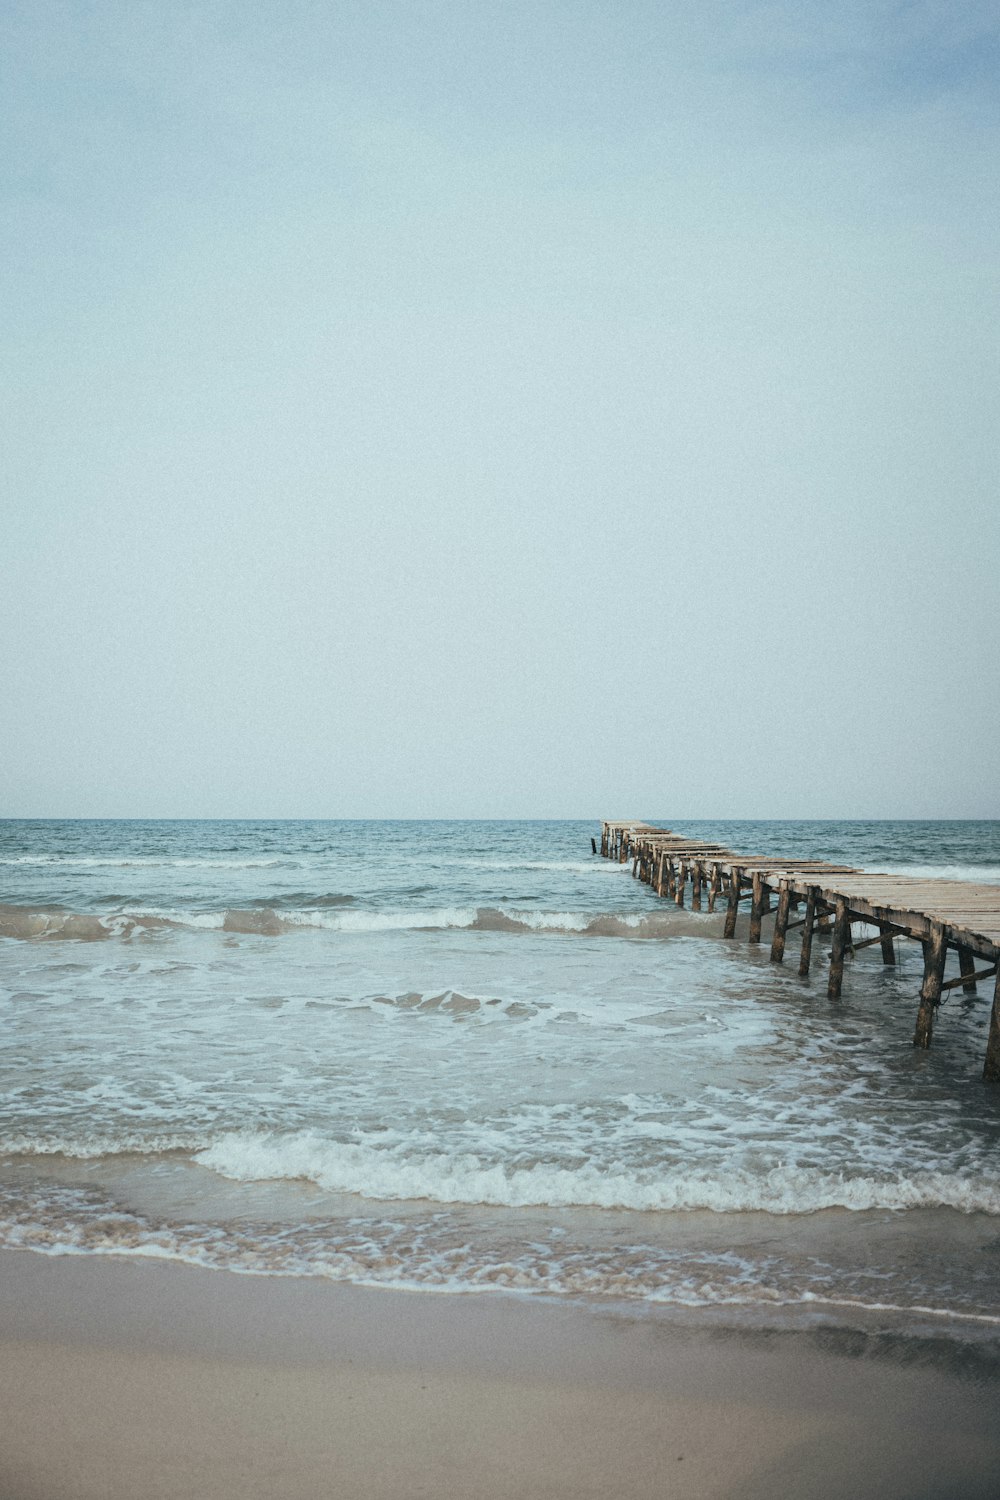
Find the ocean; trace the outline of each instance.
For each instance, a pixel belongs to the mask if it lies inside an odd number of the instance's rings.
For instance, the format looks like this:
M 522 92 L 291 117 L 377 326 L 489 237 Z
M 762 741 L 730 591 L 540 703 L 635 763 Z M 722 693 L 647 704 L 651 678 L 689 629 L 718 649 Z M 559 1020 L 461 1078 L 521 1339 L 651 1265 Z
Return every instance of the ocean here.
M 849 962 L 841 1001 L 830 1004 L 818 951 L 810 978 L 798 977 L 794 936 L 785 966 L 770 965 L 767 948 L 722 939 L 723 913 L 681 911 L 590 850 L 599 822 L 15 821 L 0 822 L 0 1243 L 48 1254 L 156 1256 L 257 1276 L 309 1276 L 447 1293 L 492 1289 L 525 1297 L 575 1298 L 687 1322 L 766 1328 L 833 1326 L 980 1341 L 1000 1334 L 1000 1089 L 981 1082 L 992 981 L 973 999 L 952 990 L 927 1053 L 910 1045 L 923 966 L 917 946 L 902 944 L 895 969 L 883 966 L 877 944 Z M 748 853 L 806 855 L 876 869 L 1000 883 L 1000 822 L 695 822 L 650 817 L 649 821 Z

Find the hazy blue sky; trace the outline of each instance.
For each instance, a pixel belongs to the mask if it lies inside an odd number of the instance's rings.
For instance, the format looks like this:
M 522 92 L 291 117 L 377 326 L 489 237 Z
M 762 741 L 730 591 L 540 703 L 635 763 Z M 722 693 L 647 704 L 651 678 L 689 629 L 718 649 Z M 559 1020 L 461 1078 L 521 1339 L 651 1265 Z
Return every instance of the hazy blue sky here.
M 1000 816 L 998 205 L 1000 27 L 994 3 L 704 0 L 356 3 L 30 3 L 0 7 L 3 357 L 0 811 L 8 815 Z

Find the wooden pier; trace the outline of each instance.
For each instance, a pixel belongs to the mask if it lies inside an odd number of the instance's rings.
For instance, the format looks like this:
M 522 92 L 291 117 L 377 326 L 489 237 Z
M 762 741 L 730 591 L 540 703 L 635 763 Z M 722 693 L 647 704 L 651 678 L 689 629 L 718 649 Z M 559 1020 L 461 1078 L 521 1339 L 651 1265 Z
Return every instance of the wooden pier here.
M 744 855 L 637 821 L 606 821 L 602 824 L 601 855 L 623 863 L 632 860 L 633 875 L 650 885 L 657 895 L 697 910 L 714 911 L 720 902 L 725 902 L 725 938 L 734 938 L 741 904 L 749 900 L 749 942 L 762 943 L 764 917 L 772 918 L 770 961 L 784 962 L 787 935 L 796 928 L 801 931 L 798 972 L 805 977 L 810 972 L 815 934 L 830 936 L 828 993 L 831 1000 L 840 999 L 846 956 L 878 942 L 884 964 L 895 964 L 897 939 L 911 939 L 923 945 L 924 970 L 913 1045 L 923 1048 L 931 1046 L 935 1014 L 945 993 L 960 986 L 965 996 L 976 996 L 979 981 L 993 978 L 993 998 L 983 1078 L 1000 1083 L 1000 886 L 874 873 L 816 860 Z M 946 979 L 948 953 L 958 954 L 958 974 Z M 876 929 L 875 935 L 852 940 L 854 924 Z

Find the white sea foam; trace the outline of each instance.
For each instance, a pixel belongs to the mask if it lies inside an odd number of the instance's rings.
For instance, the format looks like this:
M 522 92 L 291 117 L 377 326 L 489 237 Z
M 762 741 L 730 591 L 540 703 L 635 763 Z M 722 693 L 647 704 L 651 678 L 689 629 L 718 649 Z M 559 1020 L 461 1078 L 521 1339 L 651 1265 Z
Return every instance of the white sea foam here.
M 983 884 L 1000 884 L 1000 865 L 938 864 L 885 864 L 871 867 L 873 873 L 891 874 L 924 880 L 944 880 Z
M 0 1188 L 24 1187 L 21 1208 L 0 1211 L 0 1241 L 56 1252 L 168 1256 L 238 1270 L 463 1290 L 478 1287 L 661 1300 L 675 1307 L 808 1308 L 869 1307 L 996 1312 L 1000 1299 L 991 1253 L 1000 1211 L 999 1128 L 990 1092 L 979 1085 L 989 996 L 944 1009 L 930 1054 L 909 1047 L 920 966 L 855 963 L 840 1007 L 828 1007 L 821 963 L 809 980 L 721 937 L 721 917 L 678 909 L 631 880 L 631 866 L 591 858 L 584 830 L 417 828 L 384 825 L 342 834 L 312 825 L 284 830 L 108 827 L 98 830 L 0 827 L 7 862 L 0 934 L 49 941 L 0 943 L 0 1087 L 3 1091 Z M 983 867 L 966 863 L 976 839 L 942 840 L 939 865 L 898 865 L 908 876 L 996 880 L 998 834 L 983 830 Z M 881 868 L 880 848 L 934 855 L 935 844 L 907 842 L 905 829 L 851 857 Z M 87 1202 L 61 1205 L 45 1196 L 51 1184 L 85 1186 Z
M 56 867 L 90 869 L 104 868 L 225 869 L 234 870 L 282 867 L 298 862 L 288 855 L 243 859 L 201 857 L 195 858 L 148 856 L 119 856 L 115 857 L 36 854 L 0 858 L 0 866 Z
M 697 925 L 705 920 L 698 914 L 677 913 L 676 909 L 624 912 L 576 911 L 544 911 L 530 908 L 458 906 L 375 910 L 323 906 L 296 908 L 256 906 L 203 911 L 173 906 L 149 906 L 103 916 L 93 913 L 54 912 L 40 908 L 0 906 L 0 937 L 94 939 L 131 936 L 135 930 L 159 926 L 273 936 L 305 927 L 346 934 L 461 929 L 502 932 L 525 932 L 612 937 L 667 937 L 687 923 Z
M 380 1200 L 430 1200 L 443 1204 L 613 1208 L 646 1211 L 711 1209 L 717 1212 L 764 1211 L 775 1214 L 800 1214 L 835 1207 L 857 1210 L 949 1207 L 968 1212 L 1000 1214 L 1000 1184 L 989 1178 L 962 1178 L 948 1172 L 913 1172 L 904 1177 L 849 1176 L 801 1167 L 779 1167 L 757 1174 L 744 1168 L 670 1170 L 660 1167 L 626 1170 L 584 1162 L 571 1168 L 543 1161 L 523 1166 L 469 1152 L 413 1150 L 404 1139 L 390 1148 L 359 1142 L 331 1141 L 309 1131 L 287 1134 L 236 1132 L 197 1154 L 198 1163 L 234 1180 L 302 1179 L 330 1190 Z
M 486 857 L 482 858 L 445 858 L 436 862 L 453 867 L 494 871 L 539 871 L 589 874 L 631 875 L 631 863 L 622 864 L 602 858 L 593 857 L 588 860 L 500 859 Z
M 495 1244 L 486 1225 L 447 1211 L 358 1214 L 346 1219 L 308 1219 L 294 1223 L 241 1218 L 222 1227 L 188 1215 L 181 1223 L 129 1209 L 94 1190 L 49 1186 L 40 1195 L 0 1188 L 0 1245 L 25 1248 L 47 1255 L 109 1255 L 172 1260 L 230 1272 L 285 1277 L 310 1276 L 377 1286 L 462 1293 L 475 1289 L 651 1303 L 661 1309 L 712 1310 L 780 1322 L 784 1314 L 795 1317 L 877 1315 L 882 1328 L 887 1317 L 912 1327 L 914 1317 L 930 1319 L 989 1337 L 1000 1322 L 985 1285 L 972 1295 L 956 1295 L 950 1283 L 952 1255 L 943 1276 L 937 1272 L 942 1257 L 931 1257 L 926 1274 L 914 1280 L 914 1264 L 873 1276 L 864 1264 L 838 1269 L 803 1245 L 783 1251 L 759 1243 L 740 1250 L 631 1238 L 620 1221 L 611 1235 L 594 1230 L 590 1219 L 575 1228 L 538 1219 Z

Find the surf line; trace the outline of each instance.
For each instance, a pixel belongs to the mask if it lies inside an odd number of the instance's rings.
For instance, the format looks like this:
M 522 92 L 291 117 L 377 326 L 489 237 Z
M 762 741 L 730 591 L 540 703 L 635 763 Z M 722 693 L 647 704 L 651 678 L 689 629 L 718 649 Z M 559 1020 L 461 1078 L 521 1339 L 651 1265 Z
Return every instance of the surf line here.
M 832 1001 L 840 1000 L 846 958 L 877 942 L 885 965 L 896 964 L 896 940 L 909 939 L 922 944 L 924 967 L 913 1045 L 926 1050 L 931 1044 L 936 1013 L 946 993 L 960 986 L 966 997 L 976 997 L 980 980 L 995 979 L 983 1079 L 1000 1084 L 1000 886 L 872 872 L 818 860 L 743 855 L 720 845 L 691 839 L 640 821 L 602 821 L 600 855 L 622 863 L 632 860 L 632 875 L 650 886 L 656 895 L 684 906 L 689 893 L 691 909 L 714 911 L 721 897 L 726 900 L 725 938 L 735 939 L 741 904 L 749 899 L 749 944 L 761 944 L 764 917 L 773 917 L 770 958 L 773 963 L 784 963 L 787 933 L 801 928 L 799 975 L 809 976 L 815 935 L 830 936 L 828 995 Z M 853 939 L 854 924 L 877 928 L 876 936 Z M 958 955 L 958 975 L 945 978 L 949 952 Z

